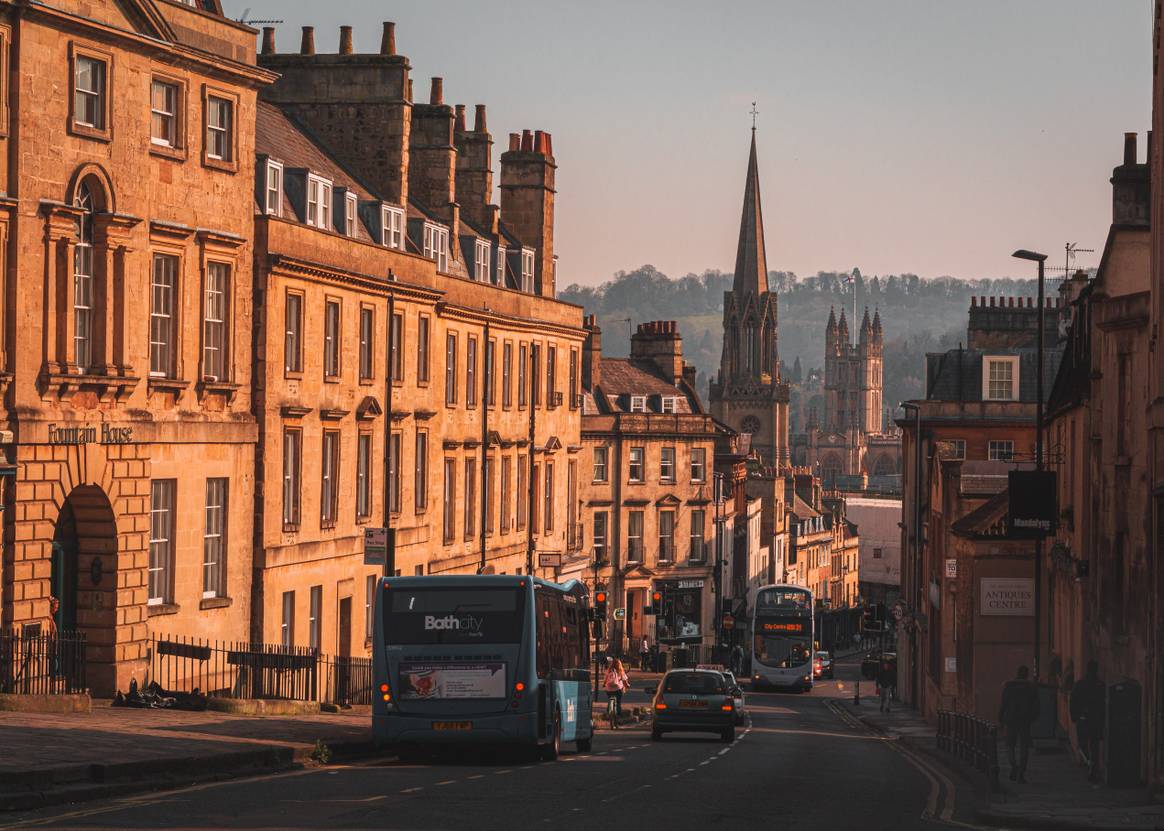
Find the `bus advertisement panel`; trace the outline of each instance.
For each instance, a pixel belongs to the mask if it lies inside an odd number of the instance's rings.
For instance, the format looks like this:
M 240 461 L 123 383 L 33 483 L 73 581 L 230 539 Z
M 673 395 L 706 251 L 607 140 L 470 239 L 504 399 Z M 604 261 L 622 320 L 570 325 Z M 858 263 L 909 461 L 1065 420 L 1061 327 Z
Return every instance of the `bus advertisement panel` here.
M 529 577 L 493 575 L 382 578 L 374 614 L 373 653 L 373 732 L 377 741 L 405 752 L 430 744 L 474 743 L 523 744 L 539 747 L 544 757 L 555 758 L 563 742 L 576 742 L 580 749 L 589 749 L 593 733 L 589 657 L 589 604 L 585 587 L 576 581 L 561 585 Z
M 761 588 L 757 593 L 753 617 L 753 684 L 758 687 L 769 686 L 807 690 L 812 688 L 813 616 L 813 598 L 810 590 L 798 586 L 776 585 Z

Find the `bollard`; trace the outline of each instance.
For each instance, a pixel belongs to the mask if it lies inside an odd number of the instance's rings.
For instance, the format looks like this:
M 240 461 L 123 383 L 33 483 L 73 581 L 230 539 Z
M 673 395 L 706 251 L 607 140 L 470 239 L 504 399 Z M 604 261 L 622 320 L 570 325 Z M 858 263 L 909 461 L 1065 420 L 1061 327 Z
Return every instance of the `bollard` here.
M 860 677 L 858 676 L 855 687 L 853 701 L 854 706 L 860 706 Z

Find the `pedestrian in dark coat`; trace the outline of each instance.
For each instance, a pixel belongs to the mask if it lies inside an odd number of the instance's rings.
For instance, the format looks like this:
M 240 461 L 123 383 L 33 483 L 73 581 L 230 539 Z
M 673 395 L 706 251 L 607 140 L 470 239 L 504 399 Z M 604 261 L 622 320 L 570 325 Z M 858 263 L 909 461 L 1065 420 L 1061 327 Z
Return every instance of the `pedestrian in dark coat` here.
M 1031 742 L 1031 726 L 1039 714 L 1038 688 L 1029 680 L 1029 669 L 1025 666 L 1020 666 L 1017 671 L 1016 678 L 1006 682 L 1003 688 L 998 720 L 1006 729 L 1006 742 L 1009 762 L 1011 767 L 1010 780 L 1026 784 L 1025 776 Z
M 1070 713 L 1072 721 L 1076 723 L 1078 747 L 1089 764 L 1089 782 L 1100 782 L 1100 751 L 1103 735 L 1106 711 L 1106 688 L 1098 673 L 1098 662 L 1093 659 L 1088 662 L 1085 676 L 1074 684 L 1070 696 Z

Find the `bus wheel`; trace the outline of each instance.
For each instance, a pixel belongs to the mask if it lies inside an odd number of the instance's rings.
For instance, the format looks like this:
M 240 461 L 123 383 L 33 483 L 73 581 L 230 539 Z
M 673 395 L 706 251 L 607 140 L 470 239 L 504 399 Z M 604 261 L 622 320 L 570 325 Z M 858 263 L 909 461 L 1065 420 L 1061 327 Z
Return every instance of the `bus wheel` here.
M 561 740 L 560 717 L 555 713 L 552 728 L 552 732 L 549 743 L 543 746 L 542 753 L 543 760 L 548 761 L 553 761 L 557 760 L 560 754 L 561 746 Z
M 583 739 L 578 739 L 576 742 L 576 748 L 579 753 L 589 753 L 592 749 L 592 742 L 593 736 Z

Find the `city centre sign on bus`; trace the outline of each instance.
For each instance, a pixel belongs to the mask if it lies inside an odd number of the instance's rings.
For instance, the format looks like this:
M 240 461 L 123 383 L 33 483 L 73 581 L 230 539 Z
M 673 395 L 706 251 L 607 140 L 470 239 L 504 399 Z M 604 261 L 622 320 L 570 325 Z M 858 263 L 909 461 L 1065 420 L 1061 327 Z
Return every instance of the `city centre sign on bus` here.
M 1034 581 L 1030 578 L 992 578 L 982 577 L 980 585 L 980 614 L 984 616 L 1023 616 L 1032 617 L 1034 613 Z

